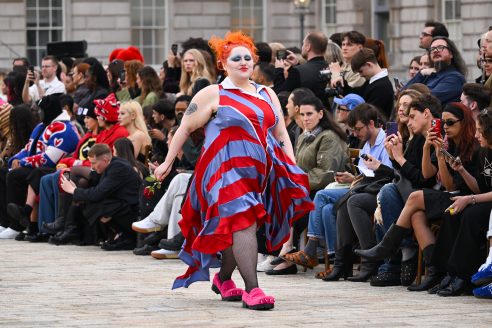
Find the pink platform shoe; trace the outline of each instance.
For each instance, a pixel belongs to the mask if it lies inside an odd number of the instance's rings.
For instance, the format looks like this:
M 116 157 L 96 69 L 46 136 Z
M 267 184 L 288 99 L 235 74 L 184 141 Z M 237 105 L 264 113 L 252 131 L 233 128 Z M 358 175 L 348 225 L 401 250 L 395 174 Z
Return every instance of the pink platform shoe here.
M 248 293 L 244 290 L 242 297 L 243 307 L 255 310 L 268 310 L 274 308 L 275 299 L 273 296 L 269 296 L 265 295 L 263 291 L 259 288 L 254 288 Z
M 235 284 L 232 279 L 222 282 L 219 277 L 219 273 L 216 273 L 213 280 L 212 289 L 216 294 L 220 294 L 223 301 L 241 301 L 244 290 L 237 288 Z

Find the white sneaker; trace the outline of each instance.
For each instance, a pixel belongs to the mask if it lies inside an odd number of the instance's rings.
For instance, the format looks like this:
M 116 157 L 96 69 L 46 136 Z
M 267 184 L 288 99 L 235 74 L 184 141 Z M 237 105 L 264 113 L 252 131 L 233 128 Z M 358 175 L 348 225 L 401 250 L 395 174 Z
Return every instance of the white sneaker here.
M 149 217 L 148 217 L 144 219 L 133 223 L 131 228 L 135 231 L 142 233 L 150 233 L 160 231 L 163 229 L 163 226 L 157 223 Z
M 271 265 L 271 262 L 275 257 L 271 255 L 268 255 L 264 261 L 257 264 L 257 271 L 259 272 L 263 272 L 268 271 L 274 268 L 275 266 L 276 265 Z
M 179 252 L 175 251 L 171 251 L 163 249 L 159 249 L 151 252 L 151 256 L 156 259 L 177 259 L 178 257 Z
M 7 229 L 6 227 L 0 226 L 0 233 Z
M 16 231 L 10 228 L 7 228 L 1 232 L 0 235 L 0 239 L 14 239 L 19 233 L 19 231 Z
M 268 258 L 268 255 L 266 254 L 258 253 L 257 262 L 258 263 L 260 263 L 264 261 Z

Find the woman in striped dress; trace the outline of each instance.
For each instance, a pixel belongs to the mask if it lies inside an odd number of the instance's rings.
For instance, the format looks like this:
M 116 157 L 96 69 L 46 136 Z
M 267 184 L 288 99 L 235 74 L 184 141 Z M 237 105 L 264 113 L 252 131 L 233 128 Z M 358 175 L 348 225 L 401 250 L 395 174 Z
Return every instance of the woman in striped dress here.
M 173 288 L 187 287 L 193 282 L 202 280 L 209 281 L 209 267 L 220 267 L 220 271 L 214 276 L 212 289 L 226 301 L 243 301 L 243 306 L 252 309 L 271 309 L 274 305 L 274 297 L 265 295 L 258 285 L 256 272 L 257 252 L 256 230 L 262 223 L 266 225 L 268 249 L 278 249 L 288 238 L 291 224 L 313 208 L 309 195 L 309 184 L 306 174 L 296 165 L 292 148 L 284 123 L 280 105 L 274 91 L 249 81 L 256 58 L 253 40 L 240 32 L 226 34 L 224 39 L 212 38 L 209 43 L 216 53 L 219 65 L 224 68 L 228 76 L 220 85 L 212 85 L 203 89 L 193 98 L 173 139 L 165 161 L 156 169 L 155 174 L 158 179 L 163 179 L 171 169 L 174 158 L 191 132 L 200 127 L 205 126 L 205 141 L 186 200 L 182 209 L 183 218 L 179 224 L 186 239 L 179 257 L 189 266 L 186 273 L 176 279 Z M 230 277 L 237 266 L 245 284 L 245 290 L 236 287 Z M 217 258 L 217 253 L 221 253 L 221 262 Z

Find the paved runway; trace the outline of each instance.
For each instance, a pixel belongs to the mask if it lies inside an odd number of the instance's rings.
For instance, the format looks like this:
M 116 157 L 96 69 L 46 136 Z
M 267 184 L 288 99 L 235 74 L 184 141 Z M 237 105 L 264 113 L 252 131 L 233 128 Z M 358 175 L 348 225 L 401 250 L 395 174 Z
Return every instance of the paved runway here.
M 492 327 L 492 301 L 466 297 L 444 298 L 424 293 L 409 293 L 402 287 L 374 288 L 367 283 L 335 282 L 325 282 L 314 279 L 313 270 L 293 276 L 272 277 L 259 273 L 260 285 L 278 299 L 274 310 L 261 312 L 243 309 L 240 303 L 222 302 L 210 289 L 210 282 L 196 283 L 188 289 L 170 290 L 173 280 L 185 271 L 185 265 L 179 260 L 155 260 L 150 257 L 135 256 L 129 252 L 105 252 L 96 247 L 56 246 L 7 240 L 0 240 L 0 327 L 229 327 L 401 327 L 405 326 L 432 327 Z M 240 281 L 238 274 L 234 280 Z

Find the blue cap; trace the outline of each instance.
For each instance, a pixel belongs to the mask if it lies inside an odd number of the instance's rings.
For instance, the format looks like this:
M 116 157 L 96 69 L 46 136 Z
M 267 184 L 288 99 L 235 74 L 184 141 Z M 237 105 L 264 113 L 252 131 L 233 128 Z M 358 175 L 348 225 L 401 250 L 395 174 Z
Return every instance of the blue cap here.
M 348 94 L 343 98 L 334 98 L 333 101 L 339 105 L 345 106 L 348 110 L 352 110 L 353 109 L 357 106 L 363 103 L 365 103 L 365 100 L 360 96 L 356 94 L 350 93 L 352 94 Z

